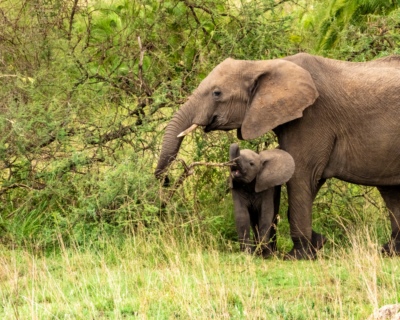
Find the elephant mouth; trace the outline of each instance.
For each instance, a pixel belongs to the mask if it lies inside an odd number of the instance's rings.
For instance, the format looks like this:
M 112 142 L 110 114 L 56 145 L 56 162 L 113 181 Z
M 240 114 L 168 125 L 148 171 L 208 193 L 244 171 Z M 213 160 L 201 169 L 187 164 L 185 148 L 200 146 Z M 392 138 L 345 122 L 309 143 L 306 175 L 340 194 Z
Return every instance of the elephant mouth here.
M 209 132 L 213 130 L 219 126 L 220 122 L 218 119 L 218 116 L 214 116 L 212 119 L 212 121 L 204 128 L 204 132 L 208 133 Z
M 229 131 L 235 129 L 240 128 L 240 124 L 236 123 L 232 123 L 228 120 L 223 118 L 223 117 L 217 115 L 213 116 L 212 121 L 204 128 L 204 132 L 208 133 L 209 132 L 214 130 Z
M 231 172 L 232 178 L 237 179 L 241 178 L 243 175 L 243 174 L 240 169 L 239 166 L 232 166 L 231 168 Z

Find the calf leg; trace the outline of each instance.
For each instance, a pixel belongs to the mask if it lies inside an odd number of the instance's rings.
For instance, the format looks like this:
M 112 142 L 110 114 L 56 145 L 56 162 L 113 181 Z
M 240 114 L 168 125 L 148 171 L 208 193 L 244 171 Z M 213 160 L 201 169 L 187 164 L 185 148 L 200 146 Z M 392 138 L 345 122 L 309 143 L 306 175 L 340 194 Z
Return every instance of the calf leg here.
M 242 252 L 253 253 L 254 251 L 254 247 L 252 244 L 250 237 L 250 215 L 247 206 L 243 203 L 241 195 L 237 191 L 233 189 L 232 192 L 234 204 L 235 219 L 236 227 L 239 239 L 240 245 L 240 249 Z
M 258 216 L 257 232 L 255 233 L 257 236 L 257 243 L 260 247 L 262 256 L 265 258 L 269 257 L 276 249 L 276 234 L 274 225 L 274 221 L 276 217 L 277 212 L 275 204 L 276 200 L 276 188 L 271 188 L 264 191 L 261 196 L 262 198 L 261 209 Z M 277 189 L 280 191 L 280 188 Z M 269 241 L 272 240 L 272 242 Z
M 381 249 L 382 252 L 387 254 L 391 256 L 396 255 L 400 255 L 400 186 L 386 186 L 384 187 L 378 187 L 378 188 L 384 200 L 389 211 L 389 213 L 392 230 L 391 238 Z

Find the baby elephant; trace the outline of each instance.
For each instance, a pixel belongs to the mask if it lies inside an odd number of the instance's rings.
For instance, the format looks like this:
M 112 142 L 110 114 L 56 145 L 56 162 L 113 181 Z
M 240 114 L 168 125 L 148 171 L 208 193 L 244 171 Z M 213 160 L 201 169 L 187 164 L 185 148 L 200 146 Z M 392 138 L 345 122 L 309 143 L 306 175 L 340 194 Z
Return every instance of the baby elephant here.
M 230 178 L 234 205 L 236 226 L 241 246 L 241 251 L 253 253 L 255 248 L 250 239 L 250 226 L 252 227 L 255 245 L 260 248 L 263 257 L 267 258 L 276 248 L 275 230 L 273 226 L 277 214 L 279 210 L 280 190 L 280 186 L 291 178 L 294 172 L 295 165 L 292 156 L 283 150 L 276 149 L 263 151 L 259 154 L 247 149 L 241 151 L 237 143 L 230 145 L 229 156 L 231 161 L 236 158 L 235 165 L 230 167 Z

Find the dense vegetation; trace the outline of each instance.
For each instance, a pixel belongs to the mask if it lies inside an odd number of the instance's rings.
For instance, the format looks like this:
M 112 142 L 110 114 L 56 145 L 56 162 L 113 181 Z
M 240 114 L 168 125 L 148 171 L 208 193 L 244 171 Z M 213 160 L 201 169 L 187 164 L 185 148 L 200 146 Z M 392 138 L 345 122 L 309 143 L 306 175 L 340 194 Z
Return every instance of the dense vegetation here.
M 297 319 L 314 317 L 349 318 L 364 316 L 381 302 L 396 302 L 397 281 L 392 264 L 379 259 L 376 247 L 388 238 L 389 228 L 386 209 L 376 190 L 332 180 L 321 189 L 313 210 L 314 229 L 330 236 L 325 253 L 330 258 L 319 265 L 302 265 L 303 270 L 314 270 L 314 276 L 306 280 L 296 273 L 296 280 L 282 292 L 297 305 L 294 311 L 265 289 L 267 277 L 254 271 L 268 267 L 257 260 L 229 254 L 238 250 L 226 169 L 198 167 L 170 199 L 168 189 L 163 189 L 153 175 L 165 127 L 172 115 L 213 67 L 227 57 L 239 59 L 272 59 L 303 52 L 349 61 L 364 61 L 399 53 L 400 7 L 396 0 L 257 0 L 251 1 L 229 0 L 118 0 L 96 1 L 72 0 L 7 0 L 0 3 L 0 198 L 0 240 L 5 251 L 1 253 L 0 288 L 3 304 L 0 308 L 6 318 L 24 319 L 27 314 L 40 314 L 39 318 L 72 318 L 105 317 L 108 312 L 118 318 L 147 314 L 163 317 L 243 317 L 246 311 L 252 319 L 263 316 L 263 304 L 272 303 L 268 312 L 278 319 Z M 237 141 L 235 133 L 217 132 L 206 134 L 198 130 L 186 139 L 178 157 L 189 163 L 196 161 L 222 162 L 227 160 L 229 144 Z M 199 289 L 180 302 L 172 294 L 159 305 L 147 304 L 148 293 L 156 289 L 168 295 L 161 287 L 164 280 L 171 283 L 176 295 L 186 296 L 185 285 L 192 287 L 201 282 Z M 283 189 L 278 245 L 281 252 L 290 249 L 291 243 L 286 215 L 287 197 Z M 270 133 L 258 139 L 240 142 L 241 146 L 259 151 L 277 146 L 275 136 Z M 117 290 L 129 290 L 130 282 L 136 289 L 130 303 L 112 294 Z M 347 265 L 337 264 L 338 247 L 351 250 L 340 256 L 352 260 Z M 46 272 L 57 269 L 63 281 L 60 289 Z M 182 165 L 178 162 L 172 166 L 170 176 L 176 181 L 182 172 Z M 172 269 L 194 279 L 182 283 L 168 271 Z M 243 283 L 229 273 L 241 273 L 247 265 L 249 272 Z M 275 271 L 271 277 L 282 278 L 278 260 L 272 263 Z M 130 278 L 135 273 L 147 272 L 148 268 L 163 269 L 158 273 L 152 269 L 144 277 Z M 330 286 L 320 290 L 302 290 L 325 282 Z M 48 255 L 38 265 L 32 252 Z M 58 313 L 57 306 L 70 299 L 72 304 Z M 51 304 L 55 309 L 36 309 L 32 301 L 40 305 Z M 225 278 L 218 273 L 225 263 L 229 265 Z M 137 264 L 121 269 L 128 259 L 137 260 Z M 347 295 L 357 296 L 347 301 L 349 308 L 341 305 Z M 82 305 L 78 303 L 96 295 L 95 301 Z M 78 274 L 83 283 L 87 280 L 87 292 L 77 280 Z M 219 284 L 210 294 L 209 281 Z M 19 296 L 18 280 L 26 292 Z M 112 282 L 96 297 L 107 280 Z M 381 296 L 378 292 L 378 283 L 385 288 Z M 34 287 L 41 295 L 39 299 L 33 295 Z M 59 289 L 58 293 L 47 290 L 47 286 Z M 290 272 L 290 265 L 285 265 L 282 272 Z M 156 277 L 154 288 L 150 285 L 152 277 Z M 189 307 L 190 303 L 202 300 L 198 305 Z M 93 271 L 85 258 L 94 263 Z M 369 274 L 360 265 L 373 270 Z M 272 286 L 285 285 L 275 281 Z M 253 292 L 258 298 L 251 302 Z M 359 281 L 351 280 L 354 273 Z M 362 236 L 356 239 L 353 232 Z
M 0 235 L 4 243 L 21 243 L 28 239 L 43 248 L 62 235 L 68 243 L 68 235 L 74 234 L 95 239 L 103 232 L 119 235 L 140 225 L 152 231 L 163 227 L 167 216 L 171 224 L 175 218 L 190 220 L 195 217 L 199 228 L 235 241 L 231 202 L 226 182 L 226 170 L 211 168 L 197 170 L 195 175 L 187 180 L 165 207 L 161 205 L 168 194 L 153 177 L 153 169 L 156 162 L 165 125 L 191 92 L 215 65 L 227 57 L 242 59 L 272 59 L 304 51 L 333 58 L 356 61 L 369 60 L 397 52 L 396 45 L 399 39 L 400 12 L 395 1 L 329 1 L 307 2 L 260 0 L 247 2 L 218 0 L 194 1 L 86 1 L 9 0 L 0 5 L 0 79 L 1 85 L 0 106 L 1 205 Z M 375 190 L 331 181 L 320 194 L 315 211 L 317 228 L 341 238 L 343 230 L 359 218 L 354 215 L 366 204 L 375 210 L 377 194 Z M 199 160 L 222 162 L 227 159 L 227 147 L 236 139 L 234 134 L 217 132 L 206 135 L 200 131 L 188 138 L 179 156 L 189 162 Z M 240 144 L 258 151 L 275 145 L 275 137 L 270 134 L 258 139 Z M 287 240 L 286 203 L 283 195 L 281 224 L 282 246 Z M 171 175 L 178 176 L 182 168 L 177 163 Z M 367 211 L 361 219 L 368 217 Z

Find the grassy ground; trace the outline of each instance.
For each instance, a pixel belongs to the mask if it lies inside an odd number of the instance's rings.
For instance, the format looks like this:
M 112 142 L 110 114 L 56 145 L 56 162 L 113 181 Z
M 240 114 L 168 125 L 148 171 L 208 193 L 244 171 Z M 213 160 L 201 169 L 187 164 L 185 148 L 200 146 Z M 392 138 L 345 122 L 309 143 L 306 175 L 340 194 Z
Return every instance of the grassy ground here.
M 384 258 L 378 252 L 378 245 L 370 229 L 361 230 L 350 237 L 351 246 L 346 249 L 335 248 L 321 253 L 317 261 L 286 262 L 277 257 L 266 260 L 237 253 L 237 246 L 223 241 L 205 233 L 187 232 L 172 230 L 158 234 L 135 231 L 128 239 L 118 242 L 114 239 L 100 239 L 96 246 L 91 243 L 78 247 L 72 245 L 66 249 L 60 238 L 55 252 L 42 254 L 26 248 L 2 248 L 0 252 L 0 319 L 193 319 L 365 319 L 379 306 L 396 303 L 399 298 L 400 275 L 398 258 Z

